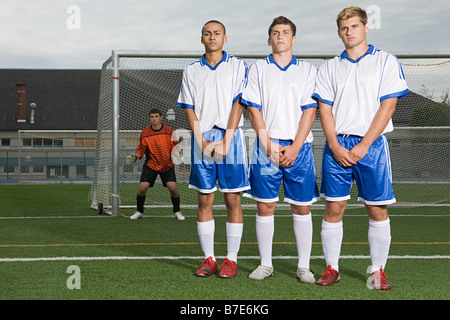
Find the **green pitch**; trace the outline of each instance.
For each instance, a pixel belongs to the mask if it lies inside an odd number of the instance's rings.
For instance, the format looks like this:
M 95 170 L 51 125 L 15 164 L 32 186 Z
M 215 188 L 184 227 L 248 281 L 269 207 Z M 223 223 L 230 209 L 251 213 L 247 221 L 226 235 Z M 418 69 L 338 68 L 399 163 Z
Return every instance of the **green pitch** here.
M 393 288 L 389 293 L 366 288 L 367 268 L 370 264 L 367 237 L 368 222 L 364 209 L 349 209 L 344 218 L 344 237 L 340 261 L 341 281 L 329 288 L 299 283 L 295 278 L 297 262 L 291 212 L 283 210 L 276 213 L 273 253 L 274 257 L 275 277 L 261 281 L 251 281 L 246 277 L 259 263 L 254 220 L 255 210 L 245 210 L 244 229 L 238 265 L 238 276 L 234 279 L 221 279 L 215 276 L 208 278 L 196 278 L 193 273 L 203 260 L 196 229 L 196 210 L 183 210 L 186 221 L 178 221 L 173 217 L 170 209 L 146 209 L 145 218 L 139 220 L 101 215 L 89 208 L 88 196 L 90 185 L 29 185 L 10 186 L 0 185 L 0 277 L 1 281 L 0 300 L 44 299 L 73 300 L 77 299 L 126 300 L 359 300 L 448 300 L 450 296 L 448 273 L 450 246 L 450 207 L 390 208 L 392 243 L 386 273 Z M 320 239 L 321 210 L 313 210 L 314 229 L 311 267 L 317 278 L 324 271 L 325 265 Z M 226 253 L 225 210 L 216 210 L 215 252 L 220 265 Z M 122 212 L 129 217 L 134 211 L 130 209 Z M 77 266 L 78 275 L 71 270 L 69 266 Z

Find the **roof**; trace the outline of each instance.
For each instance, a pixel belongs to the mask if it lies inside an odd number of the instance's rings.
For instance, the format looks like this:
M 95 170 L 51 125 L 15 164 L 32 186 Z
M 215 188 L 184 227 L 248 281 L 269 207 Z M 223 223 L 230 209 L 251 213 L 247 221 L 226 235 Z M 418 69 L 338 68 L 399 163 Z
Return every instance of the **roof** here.
M 101 70 L 73 70 L 15 69 L 0 69 L 0 131 L 35 130 L 96 130 L 100 91 Z M 166 124 L 175 128 L 189 128 L 183 110 L 175 107 L 181 78 L 182 70 L 172 70 L 170 78 L 161 76 L 161 70 L 147 70 L 130 74 L 123 70 L 122 75 L 122 88 L 129 86 L 131 90 L 143 82 L 151 82 L 152 90 L 147 90 L 140 94 L 147 99 L 138 106 L 132 105 L 127 107 L 134 112 L 121 114 L 121 122 L 126 123 L 127 117 L 142 119 L 142 123 L 134 121 L 134 125 L 141 129 L 148 125 L 148 109 L 153 106 L 158 106 L 165 114 L 170 107 L 176 112 L 177 123 L 176 127 L 169 120 Z M 394 126 L 403 126 L 414 125 L 423 126 L 448 125 L 450 118 L 450 110 L 444 104 L 435 102 L 414 92 L 410 92 L 407 96 L 399 100 L 393 118 Z M 27 95 L 26 106 L 27 122 L 21 123 L 17 122 L 17 98 L 16 85 L 23 83 L 27 85 Z M 30 103 L 36 104 L 34 125 L 29 121 L 31 112 Z M 153 81 L 156 77 L 159 81 Z
M 0 69 L 0 130 L 4 131 L 19 130 L 95 130 L 97 126 L 97 118 L 101 70 L 68 70 L 14 69 Z M 26 108 L 27 122 L 17 123 L 17 97 L 16 84 L 27 84 Z M 30 103 L 36 103 L 34 125 L 29 121 L 31 112 Z

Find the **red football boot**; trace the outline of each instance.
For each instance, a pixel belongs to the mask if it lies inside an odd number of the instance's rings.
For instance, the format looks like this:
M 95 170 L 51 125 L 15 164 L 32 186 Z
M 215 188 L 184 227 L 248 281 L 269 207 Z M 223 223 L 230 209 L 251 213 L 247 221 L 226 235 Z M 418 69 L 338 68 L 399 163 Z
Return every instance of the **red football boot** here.
M 219 272 L 219 277 L 224 278 L 233 278 L 236 276 L 237 272 L 237 263 L 226 258 L 221 266 L 220 265 Z
M 330 286 L 334 283 L 339 281 L 340 279 L 339 272 L 332 268 L 329 264 L 326 268 L 325 272 L 322 275 L 320 279 L 316 281 L 317 284 L 323 286 Z
M 378 270 L 372 273 L 369 278 L 367 283 L 369 288 L 371 287 L 376 289 L 379 290 L 391 290 L 392 288 L 387 282 L 387 277 L 384 273 L 382 269 L 380 267 L 380 270 Z
M 216 273 L 217 269 L 217 265 L 216 261 L 214 261 L 212 257 L 207 257 L 209 258 L 205 259 L 203 263 L 201 264 L 196 272 L 196 276 L 203 277 L 208 277 L 211 275 Z

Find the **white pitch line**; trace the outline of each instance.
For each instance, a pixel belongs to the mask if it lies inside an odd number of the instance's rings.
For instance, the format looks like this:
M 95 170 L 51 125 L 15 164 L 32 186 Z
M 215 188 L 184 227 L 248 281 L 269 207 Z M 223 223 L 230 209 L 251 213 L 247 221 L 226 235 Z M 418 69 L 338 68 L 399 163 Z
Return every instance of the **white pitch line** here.
M 103 257 L 49 257 L 27 258 L 0 258 L 0 262 L 25 262 L 48 261 L 94 261 L 117 260 L 201 260 L 205 258 L 202 256 L 107 256 Z M 425 259 L 429 260 L 440 259 L 450 259 L 450 256 L 443 256 L 439 255 L 431 256 L 418 256 L 406 255 L 402 256 L 394 255 L 387 258 L 390 259 Z M 356 255 L 349 255 L 345 256 L 341 256 L 340 259 L 370 259 L 370 256 Z M 282 260 L 289 260 L 298 259 L 298 256 L 274 256 L 273 259 Z M 239 259 L 246 260 L 257 260 L 261 258 L 258 256 L 240 256 Z M 311 259 L 324 259 L 324 256 L 311 256 Z M 217 259 L 224 259 L 225 257 L 218 256 Z

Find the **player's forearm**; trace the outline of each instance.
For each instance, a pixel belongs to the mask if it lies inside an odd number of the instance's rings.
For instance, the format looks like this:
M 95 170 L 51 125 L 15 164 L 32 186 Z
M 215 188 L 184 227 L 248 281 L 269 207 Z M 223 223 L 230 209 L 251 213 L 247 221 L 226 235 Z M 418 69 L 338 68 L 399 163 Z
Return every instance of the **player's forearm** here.
M 247 109 L 250 122 L 251 122 L 254 129 L 258 138 L 262 144 L 265 149 L 267 150 L 270 139 L 266 129 L 265 123 L 260 112 L 257 108 L 248 106 Z
M 337 140 L 336 135 L 335 123 L 332 114 L 331 110 L 331 106 L 319 101 L 319 107 L 320 119 L 323 132 L 327 141 L 328 145 L 332 151 L 340 146 Z
M 203 149 L 203 141 L 204 139 L 201 130 L 200 123 L 193 109 L 186 109 L 186 115 L 188 122 L 190 128 L 198 145 Z
M 145 154 L 146 148 L 146 146 L 142 145 L 142 142 L 138 147 L 135 152 L 135 155 L 137 159 L 142 159 Z
M 230 143 L 238 126 L 242 116 L 243 110 L 243 108 L 238 99 L 235 103 L 234 103 L 231 111 L 229 117 L 226 132 L 223 140 L 227 147 Z
M 299 127 L 297 133 L 297 134 L 292 144 L 292 147 L 297 148 L 295 149 L 299 151 L 303 145 L 311 129 L 315 119 L 316 115 L 316 108 L 311 108 L 303 111 L 303 114 L 299 123 Z
M 368 148 L 383 132 L 386 127 L 391 119 L 396 107 L 397 98 L 390 98 L 392 99 L 387 99 L 382 102 L 380 108 L 376 114 L 368 130 L 360 143 L 361 144 Z

